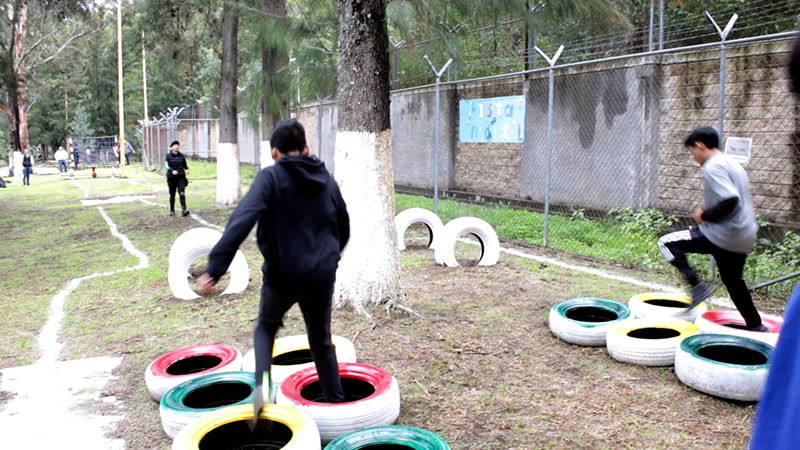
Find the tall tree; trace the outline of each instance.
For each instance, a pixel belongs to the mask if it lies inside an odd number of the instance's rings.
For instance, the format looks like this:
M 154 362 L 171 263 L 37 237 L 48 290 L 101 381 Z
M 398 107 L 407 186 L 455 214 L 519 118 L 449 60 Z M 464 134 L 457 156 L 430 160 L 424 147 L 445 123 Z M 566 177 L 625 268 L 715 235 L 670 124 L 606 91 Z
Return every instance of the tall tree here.
M 261 134 L 260 152 L 261 166 L 268 165 L 270 161 L 270 151 L 269 138 L 277 122 L 288 116 L 288 84 L 286 80 L 289 60 L 285 35 L 287 29 L 286 16 L 286 0 L 261 0 L 261 10 L 265 17 L 259 30 L 261 49 Z
M 394 223 L 394 189 L 391 148 L 388 41 L 386 0 L 339 0 L 338 125 L 334 155 L 335 175 L 348 206 L 351 220 L 351 239 L 341 261 L 337 275 L 336 299 L 362 309 L 365 303 L 380 304 L 401 301 L 402 292 L 399 281 L 399 260 Z
M 241 182 L 239 168 L 239 156 L 237 136 L 238 127 L 237 100 L 238 70 L 238 12 L 235 5 L 225 1 L 223 8 L 222 27 L 222 45 L 219 102 L 220 117 L 219 124 L 219 142 L 217 146 L 217 167 L 216 202 L 223 205 L 230 205 L 236 203 L 241 195 Z
M 4 30 L 0 42 L 0 87 L 3 93 L 0 97 L 0 108 L 7 116 L 10 122 L 12 147 L 15 152 L 21 152 L 27 148 L 29 139 L 28 134 L 28 85 L 38 67 L 53 60 L 75 40 L 99 29 L 92 29 L 81 21 L 68 21 L 67 16 L 77 13 L 86 13 L 89 1 L 73 0 L 15 0 L 0 3 L 0 29 Z M 29 22 L 34 23 L 32 41 L 29 46 Z M 14 157 L 9 157 L 10 172 L 14 170 Z

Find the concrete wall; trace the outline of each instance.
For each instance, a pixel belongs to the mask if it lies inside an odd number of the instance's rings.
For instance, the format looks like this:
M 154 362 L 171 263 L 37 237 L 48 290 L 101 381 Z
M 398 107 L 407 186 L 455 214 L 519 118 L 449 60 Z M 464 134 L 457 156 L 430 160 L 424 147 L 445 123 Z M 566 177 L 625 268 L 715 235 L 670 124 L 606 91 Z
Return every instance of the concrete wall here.
M 555 207 L 607 209 L 624 206 L 636 209 L 652 207 L 685 214 L 702 201 L 702 171 L 682 145 L 687 135 L 698 126 L 717 126 L 719 83 L 719 52 L 713 50 L 628 59 L 556 70 L 551 188 L 551 202 Z M 440 189 L 537 203 L 544 202 L 548 72 L 532 73 L 526 81 L 520 76 L 443 86 L 440 110 Z M 756 210 L 774 222 L 800 224 L 800 101 L 790 92 L 786 64 L 790 41 L 729 47 L 726 98 L 725 136 L 752 137 L 752 160 L 745 166 L 750 176 Z M 396 185 L 427 189 L 433 189 L 434 111 L 434 87 L 393 91 L 391 108 L 394 173 Z M 458 100 L 526 94 L 526 138 L 524 144 L 464 143 L 458 141 Z M 324 105 L 322 158 L 331 170 L 337 116 L 335 105 Z M 316 105 L 297 110 L 305 125 L 314 132 L 309 141 L 316 139 Z
M 435 91 L 432 87 L 399 92 L 392 96 L 391 109 L 392 133 L 392 153 L 394 169 L 394 182 L 398 185 L 430 189 L 434 188 L 434 152 L 436 135 L 435 120 Z M 454 89 L 450 88 L 441 90 L 440 109 L 439 189 L 451 189 L 455 187 L 454 152 L 458 131 L 456 122 L 458 113 Z
M 659 68 L 648 60 L 635 60 L 624 63 L 608 63 L 582 67 L 578 70 L 557 71 L 554 83 L 554 110 L 552 162 L 550 200 L 552 204 L 581 208 L 590 208 L 606 210 L 616 207 L 647 208 L 657 205 L 656 177 L 658 160 L 657 132 L 660 118 L 658 95 L 659 83 Z M 545 200 L 548 105 L 548 78 L 546 72 L 528 82 L 526 120 L 528 133 L 523 147 L 521 196 L 537 202 Z

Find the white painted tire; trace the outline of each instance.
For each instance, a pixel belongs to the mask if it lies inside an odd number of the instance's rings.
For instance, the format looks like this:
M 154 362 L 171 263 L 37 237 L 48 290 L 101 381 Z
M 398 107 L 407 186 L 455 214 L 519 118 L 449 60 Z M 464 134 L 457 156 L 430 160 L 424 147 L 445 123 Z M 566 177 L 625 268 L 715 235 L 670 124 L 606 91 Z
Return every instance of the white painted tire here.
M 704 301 L 691 310 L 686 309 L 692 300 L 689 296 L 682 294 L 658 292 L 650 292 L 636 295 L 630 298 L 628 304 L 633 318 L 657 317 L 666 317 L 687 320 L 693 322 L 701 315 L 707 311 L 707 305 Z
M 431 211 L 421 208 L 409 208 L 397 214 L 395 218 L 398 246 L 398 250 L 405 250 L 404 235 L 409 226 L 416 223 L 423 223 L 428 229 L 430 233 L 428 248 L 436 249 L 442 237 L 444 225 L 440 218 Z
M 275 340 L 273 348 L 273 358 L 292 352 L 310 350 L 307 335 L 294 335 L 279 338 Z M 270 370 L 270 374 L 273 386 L 277 389 L 285 379 L 294 373 L 305 369 L 315 367 L 314 361 L 298 364 L 273 364 Z M 338 363 L 357 363 L 355 347 L 349 339 L 336 335 L 332 335 L 332 344 L 333 342 Z M 242 371 L 255 372 L 255 359 L 254 350 L 250 349 L 243 357 Z
M 376 367 L 357 363 L 340 363 L 339 369 L 346 395 L 348 396 L 347 379 L 369 383 L 374 389 L 374 393 L 364 398 L 339 404 L 322 403 L 304 398 L 299 394 L 312 383 L 319 383 L 319 378 L 314 367 L 293 374 L 282 383 L 277 395 L 277 404 L 289 406 L 309 414 L 316 422 L 323 444 L 342 435 L 359 429 L 376 426 L 393 424 L 399 415 L 400 409 L 400 394 L 398 382 L 388 371 Z
M 607 349 L 613 359 L 625 363 L 650 366 L 668 366 L 673 364 L 676 349 L 684 338 L 698 333 L 699 331 L 695 325 L 685 320 L 664 318 L 660 319 L 645 318 L 643 319 L 630 319 L 620 322 L 609 329 L 607 335 Z M 656 338 L 642 338 L 639 333 L 649 333 L 665 335 L 664 337 Z
M 496 264 L 499 258 L 500 244 L 496 233 L 492 226 L 485 221 L 481 219 L 473 217 L 461 217 L 450 221 L 444 227 L 443 237 L 435 249 L 435 259 L 437 264 L 454 267 L 459 265 L 455 256 L 455 247 L 459 237 L 466 234 L 474 234 L 478 239 L 482 249 L 481 256 L 476 265 L 489 266 Z
M 734 335 L 700 334 L 685 339 L 676 351 L 675 360 L 675 373 L 683 383 L 701 392 L 723 398 L 742 401 L 757 401 L 765 385 L 769 368 L 769 360 L 773 347 L 760 341 Z M 714 354 L 714 347 L 733 347 L 737 349 L 736 358 L 741 362 L 725 361 L 733 358 L 729 350 L 726 355 L 720 351 Z
M 207 374 L 241 370 L 242 364 L 242 357 L 240 352 L 231 346 L 215 344 L 216 345 L 201 345 L 183 348 L 172 351 L 160 356 L 150 363 L 145 371 L 145 384 L 152 398 L 159 402 L 167 391 L 182 383 Z M 189 371 L 181 370 L 188 364 L 192 365 L 195 360 L 201 364 L 191 366 Z
M 568 343 L 585 346 L 606 346 L 606 333 L 610 327 L 619 322 L 628 318 L 631 314 L 627 306 L 611 300 L 583 297 L 565 300 L 554 305 L 550 310 L 548 322 L 551 332 L 556 336 Z
M 708 311 L 696 319 L 695 323 L 701 333 L 735 335 L 757 340 L 773 346 L 777 344 L 780 329 L 783 323 L 783 319 L 777 316 L 761 313 L 762 322 L 771 332 L 759 332 L 742 329 L 736 327 L 743 327 L 746 323 L 738 311 L 728 310 L 715 310 L 713 311 Z
M 185 232 L 178 237 L 170 248 L 168 263 L 168 280 L 171 291 L 174 297 L 184 300 L 199 298 L 198 294 L 192 289 L 188 279 L 190 266 L 195 259 L 203 255 L 207 255 L 222 236 L 221 232 L 208 228 L 195 228 Z M 249 283 L 249 268 L 244 255 L 241 250 L 237 250 L 236 254 L 228 270 L 230 274 L 229 284 L 221 295 L 243 292 Z

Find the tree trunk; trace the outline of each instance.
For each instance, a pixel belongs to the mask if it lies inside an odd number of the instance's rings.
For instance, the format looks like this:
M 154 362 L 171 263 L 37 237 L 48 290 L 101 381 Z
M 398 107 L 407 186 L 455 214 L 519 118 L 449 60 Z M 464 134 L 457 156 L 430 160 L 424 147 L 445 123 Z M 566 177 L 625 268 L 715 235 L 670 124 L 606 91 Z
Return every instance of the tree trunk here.
M 337 303 L 347 302 L 362 311 L 364 303 L 379 304 L 400 301 L 403 296 L 399 280 L 399 259 L 394 221 L 394 190 L 390 135 L 389 63 L 386 12 L 386 0 L 339 0 L 338 125 L 334 156 L 336 177 L 349 210 L 351 226 L 351 238 L 342 258 L 337 275 L 336 297 Z
M 8 95 L 11 109 L 12 133 L 12 151 L 9 155 L 9 174 L 14 176 L 16 161 L 27 147 L 28 141 L 27 113 L 25 97 L 27 86 L 24 74 L 24 62 L 22 58 L 24 53 L 27 34 L 27 0 L 16 0 L 12 23 L 12 34 L 10 50 L 10 64 L 7 74 Z M 21 172 L 17 176 L 21 176 Z
M 288 67 L 288 54 L 283 46 L 264 44 L 261 51 L 262 69 L 261 80 L 262 84 L 261 111 L 261 124 L 260 159 L 261 167 L 266 167 L 274 164 L 271 158 L 269 138 L 276 124 L 285 117 L 288 117 L 288 111 L 287 90 L 279 89 L 279 69 Z M 281 30 L 285 28 L 286 0 L 265 0 L 262 4 L 262 11 L 266 13 L 270 22 L 276 24 Z
M 220 87 L 220 100 L 219 143 L 217 147 L 217 167 L 216 202 L 223 205 L 235 204 L 239 199 L 241 194 L 241 184 L 239 168 L 239 157 L 237 139 L 237 104 L 236 99 L 238 79 L 237 68 L 238 64 L 237 49 L 238 25 L 238 13 L 235 6 L 230 3 L 225 3 L 223 8 L 222 31 L 222 45 Z

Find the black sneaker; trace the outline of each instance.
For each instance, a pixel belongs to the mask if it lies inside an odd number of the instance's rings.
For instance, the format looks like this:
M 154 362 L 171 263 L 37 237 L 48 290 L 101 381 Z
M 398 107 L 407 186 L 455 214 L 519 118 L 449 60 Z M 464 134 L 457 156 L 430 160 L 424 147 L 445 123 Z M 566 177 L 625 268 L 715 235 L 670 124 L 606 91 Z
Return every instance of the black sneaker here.
M 692 288 L 692 301 L 688 307 L 688 311 L 696 307 L 705 300 L 717 289 L 718 285 L 708 284 L 702 282 Z
M 769 329 L 763 325 L 763 323 L 755 327 L 750 328 L 749 326 L 748 330 L 750 331 L 759 332 L 769 332 Z
M 175 216 L 175 212 L 174 210 L 170 210 L 169 215 L 170 216 Z
M 189 215 L 190 213 L 190 211 L 185 209 L 182 212 L 182 217 L 185 217 Z

